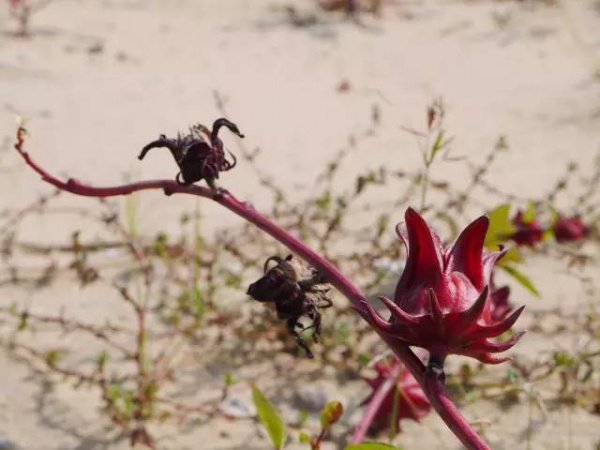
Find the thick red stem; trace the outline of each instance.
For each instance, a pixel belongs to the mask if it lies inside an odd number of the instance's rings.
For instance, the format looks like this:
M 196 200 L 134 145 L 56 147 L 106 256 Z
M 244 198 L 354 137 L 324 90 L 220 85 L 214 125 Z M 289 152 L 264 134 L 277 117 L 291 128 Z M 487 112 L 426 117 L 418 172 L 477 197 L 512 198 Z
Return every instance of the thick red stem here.
M 427 370 L 424 375 L 423 380 L 420 384 L 430 402 L 438 414 L 450 429 L 459 439 L 464 446 L 470 450 L 490 450 L 490 448 L 472 428 L 460 413 L 449 397 L 442 378 L 439 373 L 431 370 Z

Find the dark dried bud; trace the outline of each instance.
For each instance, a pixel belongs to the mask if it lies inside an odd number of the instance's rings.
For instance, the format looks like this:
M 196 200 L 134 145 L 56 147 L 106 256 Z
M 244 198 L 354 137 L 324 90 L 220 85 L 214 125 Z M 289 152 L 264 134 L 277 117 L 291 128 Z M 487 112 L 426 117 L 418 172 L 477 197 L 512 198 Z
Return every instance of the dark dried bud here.
M 227 160 L 222 142 L 218 137 L 219 129 L 224 126 L 240 137 L 244 137 L 235 124 L 226 119 L 222 118 L 215 121 L 211 131 L 203 125 L 199 124 L 191 128 L 189 134 L 185 135 L 180 134 L 174 139 L 161 135 L 158 140 L 151 142 L 143 148 L 138 158 L 142 160 L 150 149 L 157 148 L 166 148 L 170 150 L 180 170 L 176 177 L 176 181 L 182 185 L 188 185 L 203 179 L 207 181 L 210 187 L 214 188 L 214 180 L 219 179 L 219 173 L 233 168 L 236 164 L 236 159 L 229 151 L 232 161 Z
M 321 329 L 321 317 L 319 309 L 330 307 L 332 303 L 328 296 L 329 286 L 323 282 L 322 277 L 314 270 L 308 269 L 297 262 L 290 255 L 284 259 L 277 256 L 268 258 L 264 266 L 264 276 L 249 286 L 247 293 L 259 302 L 274 303 L 279 320 L 286 320 L 287 331 L 306 352 L 309 357 L 314 357 L 308 346 L 297 333 L 296 328 L 304 329 L 313 327 L 313 341 L 318 342 Z M 303 316 L 307 317 L 312 321 L 311 325 L 305 327 L 297 321 Z M 269 269 L 270 262 L 274 262 L 277 264 Z

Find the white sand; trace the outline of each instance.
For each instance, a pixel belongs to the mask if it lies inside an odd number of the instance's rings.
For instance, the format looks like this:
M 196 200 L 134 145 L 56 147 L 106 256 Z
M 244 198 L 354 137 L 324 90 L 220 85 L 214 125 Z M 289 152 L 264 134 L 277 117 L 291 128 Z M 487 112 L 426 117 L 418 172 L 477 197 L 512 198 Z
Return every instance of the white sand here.
M 22 40 L 0 35 L 0 175 L 1 209 L 19 207 L 50 191 L 11 151 L 15 113 L 28 116 L 31 135 L 26 148 L 50 171 L 100 185 L 120 183 L 126 175 L 133 179 L 173 177 L 177 170 L 166 151 L 154 151 L 141 164 L 136 158 L 140 148 L 161 133 L 171 135 L 198 121 L 208 124 L 219 115 L 213 91 L 223 94 L 230 117 L 246 135 L 247 148 L 261 147 L 258 167 L 272 173 L 280 185 L 300 196 L 313 182 L 315 173 L 353 135 L 369 127 L 372 105 L 378 104 L 382 117 L 376 135 L 357 148 L 345 165 L 348 181 L 360 170 L 386 163 L 415 170 L 421 161 L 414 138 L 400 129 L 400 125 L 423 128 L 425 107 L 439 95 L 446 101 L 448 132 L 456 137 L 452 152 L 479 164 L 501 134 L 506 136 L 512 150 L 501 157 L 487 179 L 507 193 L 536 198 L 549 191 L 568 161 L 576 160 L 588 173 L 600 146 L 600 62 L 600 12 L 595 1 L 563 0 L 562 6 L 549 6 L 540 1 L 400 1 L 386 7 L 381 20 L 364 17 L 365 28 L 331 15 L 326 22 L 310 28 L 293 28 L 279 7 L 293 2 L 301 12 L 312 11 L 309 1 L 210 0 L 144 1 L 56 1 L 32 18 L 32 39 Z M 72 390 L 69 385 L 43 386 L 23 364 L 0 353 L 0 434 L 30 449 L 74 449 L 127 448 L 127 442 L 108 443 L 115 433 L 97 411 L 98 400 L 92 391 Z M 165 437 L 159 448 L 184 449 L 268 448 L 249 422 L 188 427 L 180 437 L 174 425 L 154 430 Z M 600 418 L 558 408 L 533 436 L 531 449 L 590 449 L 599 438 Z M 477 403 L 465 409 L 468 418 L 491 422 L 486 435 L 496 448 L 523 448 L 528 409 L 526 403 L 505 412 L 493 404 Z M 514 294 L 535 309 L 558 305 L 577 309 L 582 287 L 545 259 L 536 260 L 529 272 L 543 293 L 542 300 L 534 300 L 517 288 Z M 180 212 L 193 209 L 196 200 L 182 197 L 167 199 L 159 192 L 137 195 L 141 232 L 176 227 Z M 429 416 L 422 427 L 406 425 L 405 448 L 458 448 L 437 417 Z M 107 314 L 102 296 L 83 301 L 94 308 L 86 311 L 74 286 L 67 282 L 35 297 L 45 311 L 56 307 L 46 302 L 58 296 L 79 314 Z M 41 241 L 64 240 L 77 223 L 27 221 L 20 236 Z M 252 171 L 244 166 L 222 176 L 224 185 L 261 208 Z M 443 164 L 434 168 L 433 175 L 463 187 L 466 182 L 464 164 Z M 238 223 L 232 215 L 209 205 L 203 210 L 220 225 Z M 10 290 L 2 294 L 5 301 L 31 301 L 31 293 Z M 515 352 L 525 355 L 536 350 L 536 339 L 524 339 Z M 3 29 L 14 29 L 4 1 L 0 9 Z M 350 92 L 340 94 L 335 87 L 346 78 L 352 85 Z M 569 213 L 572 206 L 567 195 L 558 202 Z M 64 203 L 86 205 L 90 201 L 67 198 Z M 225 136 L 224 141 L 234 150 L 236 137 Z M 99 44 L 102 52 L 90 54 L 90 48 Z M 238 434 L 223 438 L 222 430 Z M 574 345 L 557 339 L 557 345 Z

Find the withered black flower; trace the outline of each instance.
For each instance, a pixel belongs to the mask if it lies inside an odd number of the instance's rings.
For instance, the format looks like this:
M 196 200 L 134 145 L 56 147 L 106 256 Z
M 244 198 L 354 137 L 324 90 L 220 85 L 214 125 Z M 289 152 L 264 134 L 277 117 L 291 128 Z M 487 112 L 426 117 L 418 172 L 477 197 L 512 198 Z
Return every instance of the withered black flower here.
M 325 283 L 320 274 L 315 269 L 308 269 L 297 262 L 290 255 L 284 259 L 277 256 L 269 257 L 264 266 L 264 276 L 249 286 L 247 293 L 257 301 L 270 303 L 274 304 L 277 312 L 278 318 L 286 321 L 286 328 L 288 332 L 305 352 L 309 358 L 315 357 L 307 344 L 299 335 L 295 328 L 303 330 L 313 327 L 312 337 L 314 342 L 318 342 L 321 331 L 321 314 L 318 310 L 332 306 L 332 302 L 328 297 L 329 286 Z M 312 321 L 311 325 L 305 327 L 298 321 L 303 315 Z M 277 264 L 269 269 L 270 262 L 274 262 Z
M 154 148 L 166 148 L 170 150 L 180 170 L 176 177 L 176 181 L 183 186 L 205 179 L 213 191 L 217 191 L 214 181 L 219 178 L 219 173 L 232 169 L 236 164 L 236 159 L 234 155 L 228 152 L 232 160 L 227 159 L 222 141 L 218 138 L 218 133 L 221 127 L 225 127 L 241 138 L 245 137 L 235 124 L 224 118 L 220 118 L 213 123 L 212 131 L 200 124 L 193 126 L 187 135 L 178 134 L 176 138 L 172 139 L 162 135 L 156 140 L 143 147 L 138 159 L 142 160 L 146 155 L 148 151 Z

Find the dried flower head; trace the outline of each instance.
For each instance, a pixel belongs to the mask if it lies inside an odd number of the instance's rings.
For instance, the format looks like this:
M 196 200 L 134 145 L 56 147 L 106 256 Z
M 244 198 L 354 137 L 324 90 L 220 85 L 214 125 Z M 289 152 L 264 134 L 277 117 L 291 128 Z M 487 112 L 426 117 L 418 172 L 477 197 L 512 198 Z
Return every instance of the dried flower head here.
M 316 270 L 306 268 L 290 255 L 284 259 L 277 256 L 268 258 L 264 266 L 265 275 L 249 286 L 247 293 L 257 301 L 270 303 L 274 303 L 279 320 L 286 320 L 286 327 L 288 332 L 296 341 L 299 346 L 304 349 L 308 357 L 312 358 L 313 354 L 307 344 L 299 335 L 296 328 L 303 330 L 312 327 L 313 331 L 312 337 L 314 342 L 318 342 L 321 331 L 321 318 L 320 309 L 330 307 L 332 303 L 328 296 L 329 287 Z M 304 315 L 313 322 L 310 326 L 305 327 L 298 321 Z M 275 266 L 269 268 L 270 262 L 276 262 Z
M 157 148 L 166 148 L 170 150 L 180 170 L 176 177 L 176 181 L 183 186 L 205 179 L 213 191 L 217 190 L 214 183 L 219 177 L 219 173 L 233 168 L 236 164 L 236 158 L 228 151 L 233 161 L 229 161 L 226 157 L 223 144 L 218 135 L 220 128 L 224 126 L 240 137 L 244 137 L 235 124 L 224 118 L 219 118 L 213 124 L 212 131 L 200 124 L 191 128 L 189 134 L 184 135 L 180 134 L 174 139 L 161 135 L 158 140 L 151 142 L 143 148 L 138 158 L 142 160 L 150 149 Z
M 464 229 L 453 245 L 444 248 L 439 237 L 416 211 L 409 207 L 405 216 L 407 233 L 396 228 L 408 251 L 406 266 L 398 283 L 393 301 L 384 297 L 380 297 L 392 314 L 388 321 L 380 316 L 371 305 L 365 305 L 374 326 L 408 344 L 426 348 L 430 353 L 431 359 L 442 363 L 448 354 L 459 354 L 473 357 L 485 363 L 500 363 L 509 358 L 498 358 L 492 355 L 510 349 L 524 333 L 518 333 L 506 341 L 498 343 L 492 340 L 509 330 L 523 311 L 523 306 L 501 320 L 496 320 L 492 312 L 492 295 L 489 288 L 493 266 L 506 251 L 485 252 L 483 246 L 490 220 L 483 216 L 473 222 Z

